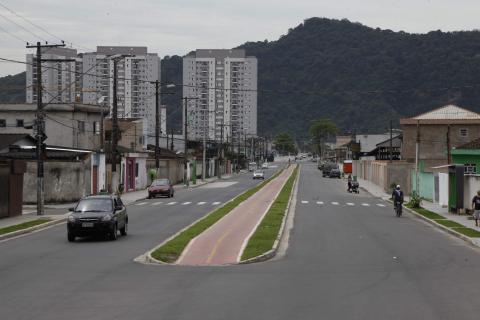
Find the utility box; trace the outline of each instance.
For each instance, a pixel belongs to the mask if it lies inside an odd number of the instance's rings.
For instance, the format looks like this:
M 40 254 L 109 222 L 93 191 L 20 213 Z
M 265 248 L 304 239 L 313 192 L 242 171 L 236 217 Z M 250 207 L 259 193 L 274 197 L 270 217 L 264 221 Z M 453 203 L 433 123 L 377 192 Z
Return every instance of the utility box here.
M 22 214 L 23 194 L 23 176 L 26 171 L 26 162 L 21 160 L 6 160 L 4 161 L 0 161 L 0 218 L 7 217 L 17 216 Z

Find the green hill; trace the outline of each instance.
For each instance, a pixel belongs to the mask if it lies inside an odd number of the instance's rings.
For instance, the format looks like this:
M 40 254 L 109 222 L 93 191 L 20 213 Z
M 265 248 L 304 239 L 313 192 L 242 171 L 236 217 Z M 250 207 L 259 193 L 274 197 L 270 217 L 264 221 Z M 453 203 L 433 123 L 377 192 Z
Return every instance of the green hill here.
M 399 117 L 412 115 L 439 107 L 448 103 L 454 103 L 480 113 L 480 94 L 477 90 L 480 86 L 480 31 L 471 31 L 446 33 L 439 31 L 433 31 L 427 34 L 411 34 L 371 28 L 344 20 L 335 20 L 311 17 L 275 41 L 249 42 L 239 46 L 246 49 L 247 54 L 258 57 L 258 125 L 259 133 L 272 135 L 284 131 L 290 132 L 300 139 L 308 136 L 308 126 L 313 119 L 321 117 L 331 117 L 343 132 L 354 131 L 378 132 L 387 129 L 390 118 L 398 122 Z M 162 59 L 162 82 L 182 83 L 182 59 L 178 55 Z M 167 105 L 170 127 L 181 128 L 181 112 L 180 107 L 181 87 L 172 90 L 177 94 L 162 96 L 162 103 Z M 25 93 L 9 91 L 0 93 L 0 102 L 21 102 Z M 25 73 L 17 75 L 0 79 L 0 88 L 13 81 L 24 86 Z
M 0 103 L 24 103 L 25 101 L 26 89 L 25 91 L 26 81 L 26 72 L 23 72 L 15 75 L 11 75 L 4 77 L 0 77 Z

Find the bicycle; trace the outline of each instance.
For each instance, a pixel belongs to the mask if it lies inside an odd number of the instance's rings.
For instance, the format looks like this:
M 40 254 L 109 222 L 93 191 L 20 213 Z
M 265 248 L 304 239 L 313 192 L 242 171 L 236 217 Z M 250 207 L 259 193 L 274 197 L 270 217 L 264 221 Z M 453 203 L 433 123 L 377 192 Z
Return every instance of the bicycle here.
M 401 202 L 397 202 L 396 204 L 395 202 L 395 207 L 394 209 L 397 217 L 400 217 L 402 214 L 402 204 Z

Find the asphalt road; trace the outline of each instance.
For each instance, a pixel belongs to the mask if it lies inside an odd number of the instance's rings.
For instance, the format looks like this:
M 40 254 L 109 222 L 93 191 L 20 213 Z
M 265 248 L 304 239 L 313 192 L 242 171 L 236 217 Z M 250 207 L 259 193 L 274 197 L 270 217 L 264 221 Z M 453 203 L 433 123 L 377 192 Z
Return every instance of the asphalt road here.
M 171 205 L 171 209 L 157 210 L 151 205 L 129 207 L 132 222 L 130 235 L 115 242 L 89 240 L 71 244 L 66 242 L 64 225 L 0 244 L 0 318 L 6 319 L 301 319 L 477 319 L 480 312 L 478 282 L 476 276 L 480 266 L 480 251 L 408 215 L 397 219 L 389 205 L 364 193 L 356 195 L 346 193 L 343 181 L 323 178 L 313 164 L 304 164 L 302 168 L 298 193 L 295 224 L 286 256 L 278 260 L 257 264 L 228 267 L 147 266 L 132 262 L 133 258 L 149 249 L 191 221 L 205 213 L 196 206 L 182 206 Z M 228 188 L 191 190 L 177 193 L 176 201 L 224 201 L 253 182 L 247 177 L 241 177 L 238 183 Z

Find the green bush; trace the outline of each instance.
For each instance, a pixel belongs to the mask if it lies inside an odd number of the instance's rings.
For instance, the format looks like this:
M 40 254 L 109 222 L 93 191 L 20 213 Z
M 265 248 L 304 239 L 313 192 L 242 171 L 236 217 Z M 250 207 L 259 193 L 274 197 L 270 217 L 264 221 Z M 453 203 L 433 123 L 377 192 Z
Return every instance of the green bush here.
M 413 191 L 409 202 L 408 205 L 411 208 L 419 208 L 421 207 L 421 203 L 422 199 L 415 191 Z

